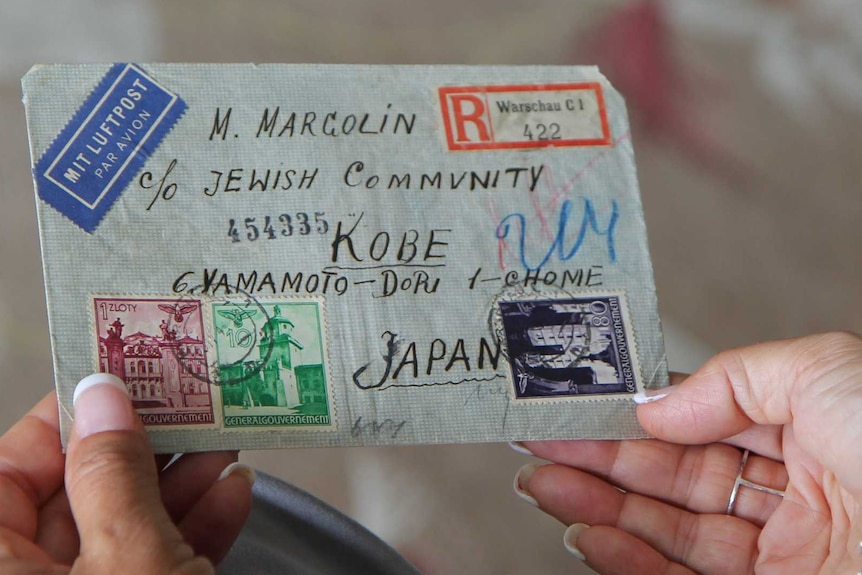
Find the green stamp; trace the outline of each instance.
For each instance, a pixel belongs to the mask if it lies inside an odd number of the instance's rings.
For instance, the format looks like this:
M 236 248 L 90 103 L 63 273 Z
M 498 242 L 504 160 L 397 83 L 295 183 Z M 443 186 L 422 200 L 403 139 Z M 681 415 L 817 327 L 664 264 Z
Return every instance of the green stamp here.
M 322 302 L 317 300 L 289 301 L 221 301 L 212 305 L 214 330 L 218 367 L 218 380 L 225 428 L 293 427 L 318 429 L 334 428 L 330 379 L 328 367 Z

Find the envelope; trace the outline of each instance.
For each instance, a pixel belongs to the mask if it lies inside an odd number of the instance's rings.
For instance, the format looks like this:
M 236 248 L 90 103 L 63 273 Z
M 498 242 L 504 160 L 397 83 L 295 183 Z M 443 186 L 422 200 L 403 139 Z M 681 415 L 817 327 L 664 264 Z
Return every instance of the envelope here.
M 632 394 L 669 384 L 628 122 L 623 99 L 595 67 L 543 67 L 143 64 L 35 66 L 23 80 L 56 382 L 64 442 L 75 418 L 71 399 L 76 382 L 93 372 L 108 372 L 122 379 L 158 452 L 228 449 L 645 437 L 636 419 Z

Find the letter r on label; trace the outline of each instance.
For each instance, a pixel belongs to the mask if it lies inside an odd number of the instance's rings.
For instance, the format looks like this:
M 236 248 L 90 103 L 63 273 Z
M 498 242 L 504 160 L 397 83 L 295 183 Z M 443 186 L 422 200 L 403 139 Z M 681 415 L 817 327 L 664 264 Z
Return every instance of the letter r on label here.
M 484 101 L 478 96 L 473 94 L 449 94 L 456 134 L 456 142 L 479 141 L 488 143 L 491 139 L 486 121 L 486 109 Z M 470 122 L 475 128 L 477 139 L 473 139 L 468 136 L 466 126 Z

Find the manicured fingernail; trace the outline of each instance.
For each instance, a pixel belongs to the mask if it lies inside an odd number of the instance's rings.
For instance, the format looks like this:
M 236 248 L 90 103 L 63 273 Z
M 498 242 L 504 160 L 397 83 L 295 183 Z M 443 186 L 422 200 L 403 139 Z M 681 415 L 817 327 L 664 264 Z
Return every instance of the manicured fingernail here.
M 586 560 L 584 553 L 577 547 L 577 540 L 581 533 L 590 527 L 589 525 L 582 523 L 575 523 L 567 528 L 564 534 L 563 540 L 565 548 L 573 555 L 584 561 Z
M 73 395 L 74 417 L 74 427 L 79 437 L 84 438 L 96 433 L 108 431 L 130 430 L 135 428 L 137 424 L 137 415 L 132 405 L 125 385 L 122 380 L 111 374 L 103 373 L 97 373 L 84 378 L 77 385 Z
M 662 399 L 668 396 L 673 389 L 672 387 L 668 386 L 668 387 L 657 389 L 649 389 L 636 393 L 632 398 L 636 404 L 644 404 L 654 402 Z
M 531 456 L 534 454 L 521 442 L 515 441 L 511 441 L 507 443 L 511 449 L 516 452 L 525 455 Z
M 526 490 L 524 486 L 529 480 L 534 473 L 541 465 L 533 463 L 531 463 L 520 468 L 515 477 L 513 484 L 514 491 L 520 498 L 538 508 L 538 503 L 534 497 Z
M 234 462 L 227 466 L 222 472 L 218 478 L 218 480 L 222 480 L 232 475 L 238 475 L 243 477 L 252 485 L 254 485 L 256 478 L 255 470 L 251 467 L 245 464 L 238 462 Z

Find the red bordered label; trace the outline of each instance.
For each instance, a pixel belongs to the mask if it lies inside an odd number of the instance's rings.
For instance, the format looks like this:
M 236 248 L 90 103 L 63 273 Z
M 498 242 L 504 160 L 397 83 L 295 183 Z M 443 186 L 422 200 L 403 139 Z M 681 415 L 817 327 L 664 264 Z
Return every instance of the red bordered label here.
M 570 146 L 611 146 L 612 142 L 602 88 L 598 82 L 580 83 L 455 87 L 439 87 L 439 94 L 448 147 L 452 151 L 555 147 Z

